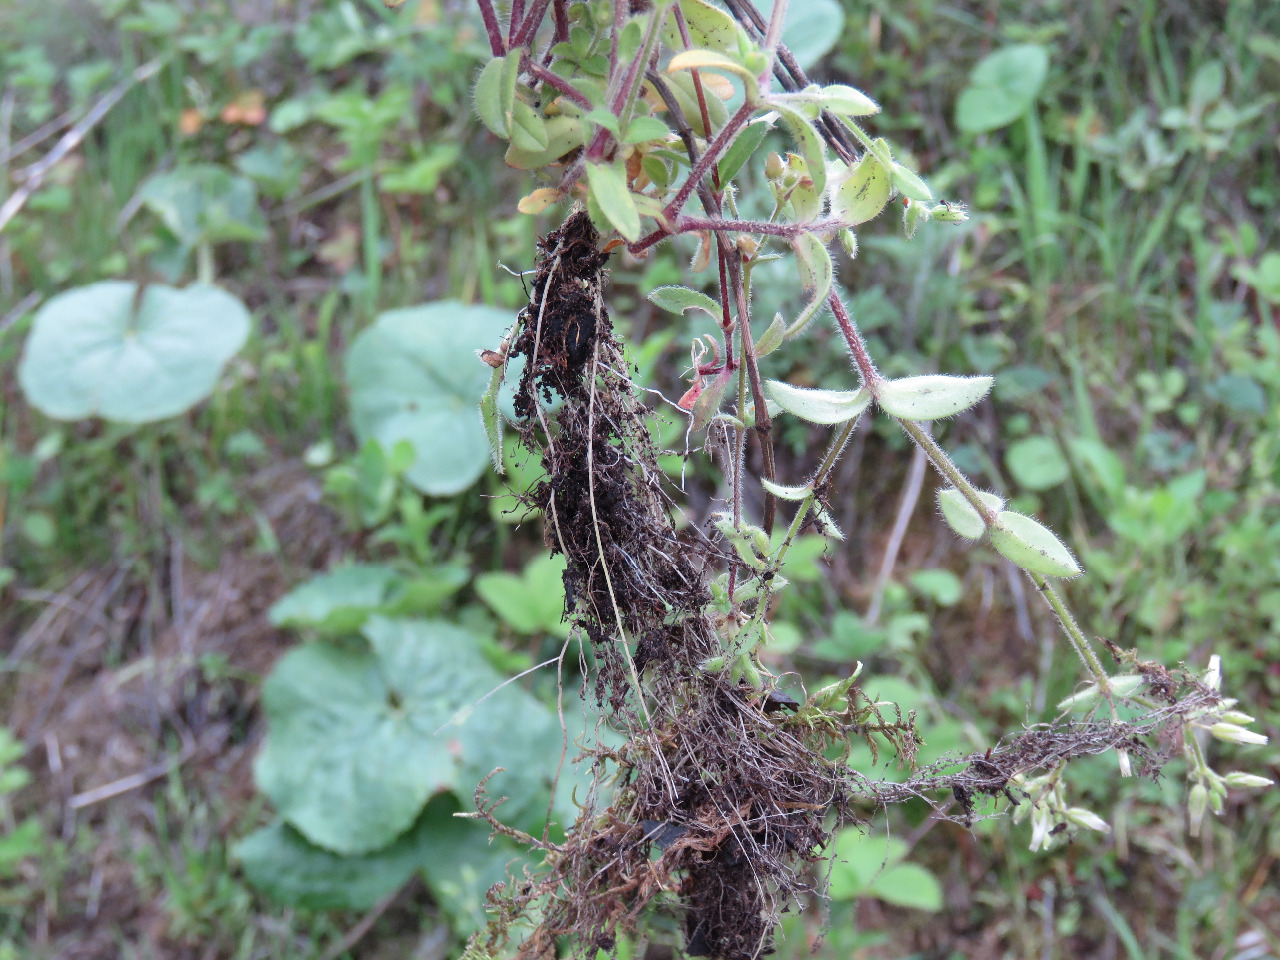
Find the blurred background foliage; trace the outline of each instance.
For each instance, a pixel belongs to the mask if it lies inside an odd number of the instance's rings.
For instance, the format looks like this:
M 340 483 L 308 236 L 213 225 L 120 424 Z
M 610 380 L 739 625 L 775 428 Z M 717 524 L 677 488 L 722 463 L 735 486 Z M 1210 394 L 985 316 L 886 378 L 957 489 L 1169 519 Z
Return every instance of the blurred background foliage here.
M 0 198 L 30 192 L 0 243 L 0 958 L 445 958 L 481 919 L 479 894 L 514 856 L 450 817 L 510 739 L 520 818 L 547 804 L 559 738 L 554 669 L 534 672 L 488 705 L 486 738 L 449 699 L 554 658 L 563 646 L 558 575 L 532 519 L 473 455 L 472 356 L 525 301 L 520 272 L 563 211 L 523 217 L 515 206 L 537 183 L 502 163 L 503 146 L 471 115 L 470 82 L 489 51 L 477 13 L 461 0 L 410 0 L 394 11 L 364 0 L 11 0 L 0 7 Z M 1169 665 L 1221 655 L 1228 688 L 1274 739 L 1280 728 L 1280 93 L 1280 5 L 1264 2 L 842 0 L 841 5 L 792 2 L 815 78 L 858 85 L 888 107 L 879 131 L 973 216 L 964 228 L 926 226 L 909 242 L 890 221 L 863 233 L 860 256 L 839 280 L 886 373 L 995 373 L 994 399 L 937 431 L 966 472 L 1066 534 L 1088 571 L 1068 589 L 1086 629 Z M 1121 782 L 1104 761 L 1079 764 L 1072 785 L 1115 829 L 1042 855 L 1027 852 L 1027 829 L 1000 817 L 967 832 L 912 805 L 839 842 L 830 900 L 788 920 L 786 957 L 1280 957 L 1280 794 L 1235 798 L 1198 841 L 1186 836 L 1178 760 L 1160 784 Z M 865 660 L 868 691 L 916 710 L 928 741 L 921 760 L 982 748 L 1071 693 L 1077 669 L 1022 581 L 990 548 L 964 549 L 935 517 L 905 440 L 880 419 L 865 426 L 833 481 L 832 506 L 849 542 L 834 551 L 813 535 L 793 550 L 767 656 L 814 681 Z M 18 365 L 35 313 L 61 290 L 108 280 L 180 284 L 214 277 L 252 312 L 252 331 L 202 405 L 154 423 L 48 419 L 19 388 Z M 660 314 L 644 295 L 687 276 L 692 248 L 667 244 L 642 262 L 615 255 L 609 305 L 648 386 L 675 397 L 699 321 Z M 818 324 L 769 358 L 766 374 L 806 385 L 850 386 L 844 353 Z M 316 797 L 369 760 L 369 711 L 390 706 L 408 740 L 382 743 L 394 790 Z M 780 427 L 780 475 L 799 477 L 815 458 L 820 436 L 794 420 Z M 764 321 L 799 295 L 793 274 L 756 271 L 754 315 Z M 718 491 L 709 465 L 667 457 L 699 520 Z M 61 160 L 33 178 L 33 165 L 98 102 L 115 101 Z M 304 720 L 314 688 L 345 709 L 333 730 Z M 683 421 L 663 414 L 656 425 L 668 447 L 682 446 Z M 422 416 L 413 391 L 453 411 L 443 424 Z M 308 749 L 338 767 L 308 786 Z M 507 475 L 518 488 L 534 476 L 513 447 Z M 1275 746 L 1254 749 L 1252 770 L 1280 769 Z M 452 723 L 459 732 L 417 741 L 405 730 Z

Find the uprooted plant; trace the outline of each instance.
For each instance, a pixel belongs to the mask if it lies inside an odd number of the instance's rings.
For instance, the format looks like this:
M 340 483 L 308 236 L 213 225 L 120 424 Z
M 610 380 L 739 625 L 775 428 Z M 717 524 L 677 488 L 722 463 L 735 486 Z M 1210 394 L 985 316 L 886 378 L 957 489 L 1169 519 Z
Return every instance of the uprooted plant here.
M 1122 674 L 1111 677 L 1052 582 L 1081 572 L 1070 552 L 1045 526 L 973 486 L 930 435 L 928 422 L 958 414 L 987 395 L 991 377 L 918 376 L 889 381 L 878 372 L 854 321 L 832 288 L 831 238 L 856 255 L 855 229 L 899 198 L 908 235 L 924 221 L 961 222 L 961 207 L 934 199 L 927 185 L 859 124 L 880 108 L 858 89 L 813 85 L 778 40 L 788 3 L 778 0 L 767 21 L 745 0 L 726 1 L 727 12 L 702 0 L 515 4 L 505 33 L 489 0 L 479 0 L 494 56 L 476 83 L 477 110 L 490 128 L 511 141 L 507 162 L 555 178 L 521 202 L 527 212 L 570 197 L 580 202 L 541 244 L 528 306 L 503 344 L 483 358 L 494 367 L 493 387 L 481 405 L 492 438 L 500 429 L 495 397 L 510 360 L 523 358 L 515 402 L 521 441 L 540 456 L 547 477 L 527 496 L 543 514 L 546 546 L 566 559 L 567 613 L 589 643 L 596 705 L 626 740 L 619 748 L 582 744 L 595 779 L 563 843 L 517 833 L 478 790 L 479 817 L 544 854 L 543 870 L 490 891 L 494 922 L 469 948 L 487 956 L 514 945 L 524 957 L 554 956 L 558 937 L 569 937 L 576 957 L 609 951 L 657 905 L 677 915 L 688 955 L 740 960 L 769 953 L 780 912 L 819 886 L 814 869 L 835 826 L 857 821 L 861 812 L 918 797 L 968 823 L 986 797 L 1033 819 L 1033 847 L 1078 827 L 1106 829 L 1100 817 L 1067 803 L 1061 771 L 1075 758 L 1115 751 L 1123 772 L 1154 776 L 1176 748 L 1190 758 L 1192 826 L 1233 786 L 1261 786 L 1262 778 L 1211 771 L 1192 727 L 1236 743 L 1261 740 L 1220 693 L 1216 661 L 1204 677 L 1166 668 L 1107 645 Z M 1061 719 L 1012 733 L 983 753 L 930 765 L 901 783 L 878 781 L 847 763 L 852 741 L 887 744 L 909 766 L 919 742 L 914 716 L 868 698 L 853 675 L 799 699 L 786 694 L 758 660 L 787 552 L 802 529 L 841 538 L 826 506 L 831 474 L 864 411 L 873 404 L 898 422 L 947 481 L 938 501 L 944 520 L 963 538 L 984 538 L 1030 577 L 1081 658 L 1089 684 L 1061 707 L 1093 709 L 1086 719 Z M 623 243 L 635 255 L 682 233 L 699 237 L 699 259 L 718 268 L 719 298 L 678 286 L 657 290 L 651 299 L 672 311 L 704 310 L 719 328 L 694 349 L 693 386 L 679 403 L 723 470 L 727 505 L 704 525 L 675 523 L 679 511 L 657 465 L 658 446 L 605 305 L 606 263 Z M 862 383 L 848 392 L 807 389 L 762 379 L 757 361 L 804 327 L 828 306 Z M 779 242 L 795 253 L 806 303 L 789 322 L 780 315 L 757 342 L 749 325 L 751 272 Z M 772 417 L 782 412 L 834 428 L 828 448 L 807 482 L 788 486 L 773 474 Z M 763 164 L 773 212 L 766 220 L 740 219 L 735 181 L 777 123 L 799 150 Z M 759 526 L 745 516 L 746 450 L 751 437 L 758 444 L 765 504 Z M 784 536 L 771 539 L 779 504 L 794 511 Z M 685 212 L 696 195 L 702 213 Z

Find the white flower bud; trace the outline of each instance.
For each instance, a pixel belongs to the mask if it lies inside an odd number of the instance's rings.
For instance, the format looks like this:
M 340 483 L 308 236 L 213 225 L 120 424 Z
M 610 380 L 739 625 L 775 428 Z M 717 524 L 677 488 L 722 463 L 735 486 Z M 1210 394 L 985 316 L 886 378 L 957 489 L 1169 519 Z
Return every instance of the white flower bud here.
M 1208 670 L 1204 676 L 1203 681 L 1208 687 L 1216 692 L 1221 690 L 1221 663 L 1220 656 L 1215 654 L 1210 657 Z
M 1117 750 L 1117 757 L 1121 776 L 1127 778 L 1133 776 L 1133 772 L 1130 755 L 1127 750 Z
M 1262 745 L 1268 743 L 1267 736 L 1231 723 L 1220 722 L 1212 725 L 1209 729 L 1210 734 L 1217 739 L 1227 742 L 1243 744 L 1253 744 Z
M 1228 774 L 1223 778 L 1226 786 L 1236 788 L 1264 788 L 1272 785 L 1273 781 L 1261 776 L 1237 771 Z
M 1051 837 L 1050 831 L 1052 827 L 1047 809 L 1037 806 L 1032 815 L 1032 837 L 1030 848 L 1032 852 L 1048 848 Z
M 1190 790 L 1187 803 L 1190 835 L 1197 838 L 1200 834 L 1201 826 L 1208 803 L 1208 791 L 1203 784 L 1197 783 Z

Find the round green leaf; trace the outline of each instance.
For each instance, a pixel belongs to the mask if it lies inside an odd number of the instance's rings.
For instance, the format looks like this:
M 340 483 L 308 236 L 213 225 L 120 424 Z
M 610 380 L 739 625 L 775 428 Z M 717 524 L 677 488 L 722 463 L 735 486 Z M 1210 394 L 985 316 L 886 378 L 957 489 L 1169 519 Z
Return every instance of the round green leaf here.
M 401 581 L 401 576 L 392 567 L 356 565 L 342 567 L 315 577 L 293 589 L 270 608 L 269 619 L 276 626 L 313 628 L 336 634 L 346 633 L 359 629 L 371 613 L 385 606 L 391 592 Z
M 790 3 L 783 26 L 781 42 L 785 44 L 801 68 L 807 70 L 834 48 L 843 34 L 845 17 L 842 7 L 836 0 L 804 0 Z M 773 0 L 760 0 L 755 5 L 767 21 L 773 8 Z
M 928 869 L 914 863 L 901 863 L 887 869 L 878 875 L 867 890 L 867 894 L 894 905 L 936 912 L 943 907 L 943 893 L 939 881 Z
M 455 920 L 462 919 L 467 927 L 471 912 L 477 910 L 489 885 L 505 878 L 507 865 L 518 858 L 520 851 L 503 838 L 490 839 L 488 826 L 452 816 L 461 806 L 455 798 L 442 794 L 429 802 L 411 829 L 387 846 L 364 855 L 344 856 L 317 847 L 291 826 L 279 820 L 247 836 L 234 847 L 234 857 L 251 883 L 281 905 L 316 910 L 332 909 L 367 910 L 404 884 L 415 871 L 422 870 L 435 898 Z M 472 873 L 476 888 L 466 882 L 466 873 Z
M 149 285 L 135 314 L 136 284 L 112 280 L 69 290 L 47 301 L 35 316 L 19 369 L 19 381 L 28 400 L 45 414 L 58 419 L 78 419 L 96 415 L 109 420 L 133 423 L 151 422 L 180 414 L 211 394 L 226 362 L 245 344 L 250 328 L 249 312 L 237 298 L 215 287 L 196 284 L 183 289 Z
M 364 854 L 384 847 L 410 827 L 432 794 L 457 789 L 468 797 L 479 779 L 499 765 L 508 769 L 491 782 L 491 793 L 513 797 L 507 817 L 519 818 L 545 802 L 547 782 L 559 744 L 559 730 L 551 712 L 516 685 L 499 688 L 503 679 L 484 662 L 475 639 L 459 627 L 437 621 L 393 620 L 373 616 L 363 629 L 370 648 L 362 650 L 321 641 L 293 649 L 279 663 L 262 688 L 270 734 L 254 768 L 258 785 L 270 798 L 283 818 L 315 844 L 341 854 Z
M 140 191 L 141 200 L 187 248 L 203 242 L 246 241 L 260 240 L 266 233 L 266 222 L 258 206 L 256 185 L 251 180 L 231 173 L 223 167 L 211 164 L 198 164 L 155 175 L 148 179 Z
M 1018 44 L 993 52 L 975 66 L 970 76 L 969 85 L 962 93 L 957 103 L 956 122 L 961 130 L 972 133 L 992 131 L 1008 125 L 1024 114 L 1034 103 L 1046 79 L 1049 62 L 1048 51 L 1038 44 Z
M 951 606 L 959 601 L 963 593 L 962 581 L 950 570 L 939 568 L 917 570 L 910 575 L 910 583 L 919 592 L 942 606 Z
M 1048 489 L 1065 481 L 1069 475 L 1069 465 L 1056 441 L 1051 436 L 1035 435 L 1018 440 L 1006 451 L 1005 462 L 1015 480 L 1026 489 L 1036 491 Z
M 353 425 L 361 444 L 372 437 L 388 452 L 400 441 L 409 440 L 417 454 L 405 477 L 422 492 L 446 496 L 466 489 L 483 473 L 490 460 L 489 443 L 477 408 L 493 371 L 474 356 L 477 348 L 495 349 L 515 317 L 508 311 L 482 306 L 468 306 L 452 301 L 441 301 L 417 307 L 394 310 L 380 315 L 374 325 L 358 337 L 347 355 L 346 372 L 350 388 Z

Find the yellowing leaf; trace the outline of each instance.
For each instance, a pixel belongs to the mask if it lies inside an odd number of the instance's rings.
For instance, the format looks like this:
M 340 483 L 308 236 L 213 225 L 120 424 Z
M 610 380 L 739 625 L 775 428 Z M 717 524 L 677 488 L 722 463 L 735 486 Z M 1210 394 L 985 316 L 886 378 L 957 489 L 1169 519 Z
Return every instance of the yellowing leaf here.
M 888 201 L 891 189 L 891 176 L 874 154 L 867 152 L 858 162 L 847 180 L 835 191 L 832 201 L 832 217 L 854 226 L 871 220 L 881 212 Z
M 557 189 L 544 187 L 535 190 L 520 200 L 517 209 L 522 213 L 529 215 L 535 215 L 542 212 L 551 205 L 563 199 L 563 194 Z

